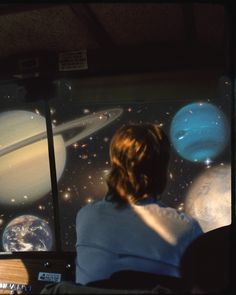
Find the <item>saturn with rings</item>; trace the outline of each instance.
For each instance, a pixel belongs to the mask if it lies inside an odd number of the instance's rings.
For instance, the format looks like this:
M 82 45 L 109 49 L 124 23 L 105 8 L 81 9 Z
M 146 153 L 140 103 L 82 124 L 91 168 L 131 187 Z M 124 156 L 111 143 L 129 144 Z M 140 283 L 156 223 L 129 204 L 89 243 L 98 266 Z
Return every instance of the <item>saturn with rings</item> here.
M 34 201 L 44 196 L 51 191 L 51 187 L 46 126 L 46 119 L 42 116 L 31 111 L 21 110 L 13 110 L 0 113 L 0 204 L 11 205 L 22 205 Z M 54 148 L 57 179 L 59 181 L 64 170 L 66 162 L 66 148 L 71 145 L 89 136 L 115 121 L 123 112 L 122 108 L 111 108 L 92 113 L 61 124 L 56 126 L 52 125 Z M 77 129 L 79 130 L 70 138 L 64 140 L 63 135 Z
M 69 130 L 80 127 L 84 127 L 84 130 L 76 135 L 72 138 L 65 142 L 66 147 L 88 136 L 104 127 L 109 124 L 116 119 L 122 114 L 122 108 L 115 108 L 97 112 L 93 114 L 87 115 L 76 119 L 62 124 L 53 128 L 53 135 L 61 134 L 66 131 Z M 1 149 L 2 145 L 0 145 L 0 156 L 1 156 L 10 152 L 47 137 L 47 133 L 46 130 L 37 134 L 21 140 L 9 146 L 2 148 Z M 27 113 L 26 111 L 12 111 L 16 117 L 17 113 L 22 114 L 22 112 Z M 0 117 L 0 124 L 1 122 L 1 115 Z M 4 124 L 1 125 L 4 127 Z

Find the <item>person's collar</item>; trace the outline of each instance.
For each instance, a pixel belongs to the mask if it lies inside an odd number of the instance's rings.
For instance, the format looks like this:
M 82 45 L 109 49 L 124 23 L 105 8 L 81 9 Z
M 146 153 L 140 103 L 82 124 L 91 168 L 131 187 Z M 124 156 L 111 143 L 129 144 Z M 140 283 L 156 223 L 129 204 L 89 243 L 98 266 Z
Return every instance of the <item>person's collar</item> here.
M 162 201 L 158 198 L 156 198 L 152 195 L 147 196 L 146 198 L 142 199 L 136 201 L 135 205 L 144 205 L 153 204 L 157 204 L 161 207 L 166 207 L 166 205 L 162 203 Z M 113 194 L 109 192 L 106 196 L 105 195 L 104 201 L 113 202 L 114 202 L 114 198 Z M 127 203 L 126 205 L 128 205 Z
M 160 207 L 166 207 L 166 205 L 159 199 L 161 198 L 155 198 L 154 196 L 150 195 L 149 196 L 143 199 L 137 201 L 136 205 L 141 205 L 156 204 Z
M 156 200 L 156 198 L 155 198 L 151 195 L 148 196 L 143 199 L 137 200 L 136 205 L 145 205 L 154 203 L 158 202 Z

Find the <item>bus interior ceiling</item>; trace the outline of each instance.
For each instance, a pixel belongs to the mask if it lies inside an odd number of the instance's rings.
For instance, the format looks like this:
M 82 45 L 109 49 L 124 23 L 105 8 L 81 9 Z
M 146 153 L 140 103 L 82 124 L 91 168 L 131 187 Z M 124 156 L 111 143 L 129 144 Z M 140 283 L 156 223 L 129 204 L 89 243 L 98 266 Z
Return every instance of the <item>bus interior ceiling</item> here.
M 229 32 L 227 15 L 224 5 L 207 3 L 138 3 L 134 4 L 116 3 L 76 3 L 66 4 L 62 3 L 48 4 L 0 4 L 0 36 L 1 40 L 0 49 L 0 77 L 11 78 L 17 77 L 22 78 L 23 72 L 30 71 L 30 63 L 24 62 L 24 58 L 41 55 L 43 62 L 37 66 L 42 71 L 41 76 L 57 74 L 63 76 L 64 72 L 58 73 L 58 61 L 53 62 L 58 53 L 72 51 L 87 50 L 88 62 L 88 68 L 75 73 L 83 76 L 88 74 L 152 72 L 175 71 L 180 69 L 185 70 L 227 70 L 228 65 Z

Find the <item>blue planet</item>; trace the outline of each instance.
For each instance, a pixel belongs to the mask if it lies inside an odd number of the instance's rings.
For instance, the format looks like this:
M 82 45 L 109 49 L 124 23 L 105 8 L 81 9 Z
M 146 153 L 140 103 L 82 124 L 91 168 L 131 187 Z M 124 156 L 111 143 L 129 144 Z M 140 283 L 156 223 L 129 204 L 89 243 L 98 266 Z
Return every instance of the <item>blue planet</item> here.
M 3 247 L 5 251 L 15 252 L 16 251 L 50 251 L 52 247 L 53 243 L 52 232 L 47 222 L 39 217 L 31 215 L 21 215 L 12 220 L 6 227 L 3 234 L 2 241 Z
M 224 114 L 215 105 L 208 103 L 192 103 L 185 106 L 178 111 L 173 118 L 170 129 L 170 135 L 171 141 L 175 149 L 180 156 L 190 161 L 201 162 L 210 161 L 221 153 L 225 147 L 229 139 L 229 125 Z

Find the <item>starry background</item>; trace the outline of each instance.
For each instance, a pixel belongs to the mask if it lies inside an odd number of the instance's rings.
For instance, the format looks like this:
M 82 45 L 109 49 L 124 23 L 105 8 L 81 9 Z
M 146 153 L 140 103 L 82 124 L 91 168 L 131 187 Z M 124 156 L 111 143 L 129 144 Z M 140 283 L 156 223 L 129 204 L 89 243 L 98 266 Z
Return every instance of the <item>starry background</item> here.
M 54 123 L 59 124 L 66 121 L 102 110 L 107 110 L 111 108 L 119 107 L 123 109 L 123 114 L 117 119 L 109 125 L 77 143 L 71 145 L 67 150 L 67 160 L 65 170 L 61 178 L 58 183 L 58 188 L 60 204 L 60 213 L 62 236 L 62 242 L 64 249 L 69 251 L 74 249 L 75 241 L 75 218 L 79 209 L 86 204 L 104 197 L 107 191 L 106 180 L 106 176 L 110 168 L 109 155 L 109 147 L 110 141 L 116 129 L 127 122 L 140 123 L 149 122 L 161 125 L 165 132 L 169 135 L 171 122 L 173 117 L 179 109 L 192 102 L 169 100 L 143 103 L 120 103 L 112 104 L 107 102 L 80 104 L 73 99 L 69 102 L 58 105 L 55 101 L 51 103 L 51 108 L 57 110 L 52 117 L 52 121 L 56 118 Z M 194 163 L 180 157 L 172 147 L 171 159 L 169 167 L 169 176 L 168 185 L 162 197 L 163 202 L 167 205 L 176 208 L 181 211 L 184 211 L 184 201 L 190 185 L 191 185 L 196 177 L 212 165 L 224 165 L 230 161 L 229 157 L 230 153 L 230 143 L 224 150 L 212 163 Z M 213 103 L 229 117 L 227 103 L 223 103 L 213 99 L 206 99 L 205 102 Z
M 109 144 L 112 136 L 117 128 L 128 122 L 140 123 L 149 122 L 161 125 L 165 132 L 169 135 L 171 121 L 178 110 L 188 104 L 194 102 L 208 102 L 213 104 L 219 108 L 226 116 L 230 121 L 230 101 L 229 90 L 224 91 L 225 99 L 215 97 L 209 98 L 201 97 L 198 101 L 169 99 L 153 101 L 149 100 L 145 102 L 145 97 L 142 102 L 135 102 L 135 99 L 125 103 L 101 101 L 94 103 L 92 99 L 85 103 L 81 103 L 78 98 L 62 99 L 52 99 L 49 103 L 52 123 L 56 126 L 74 119 L 99 111 L 118 107 L 123 109 L 123 114 L 109 125 L 97 131 L 84 139 L 67 147 L 67 156 L 65 168 L 61 177 L 58 181 L 59 221 L 54 222 L 53 209 L 52 193 L 50 193 L 30 205 L 24 204 L 13 209 L 8 207 L 0 209 L 0 232 L 1 236 L 7 223 L 15 217 L 24 214 L 30 214 L 35 215 L 47 221 L 53 232 L 54 224 L 60 221 L 62 250 L 67 251 L 75 251 L 76 234 L 75 231 L 75 221 L 76 215 L 79 209 L 89 203 L 103 198 L 107 192 L 106 177 L 110 167 L 109 156 Z M 176 208 L 180 211 L 184 211 L 184 201 L 189 188 L 199 174 L 213 165 L 224 165 L 230 162 L 230 142 L 222 153 L 211 163 L 194 163 L 180 157 L 172 147 L 171 159 L 169 167 L 169 175 L 168 184 L 162 198 L 163 202 L 167 205 Z M 22 107 L 21 109 L 30 110 L 44 116 L 44 105 L 36 104 Z M 74 136 L 78 130 L 69 130 L 62 134 L 65 142 L 70 138 Z

